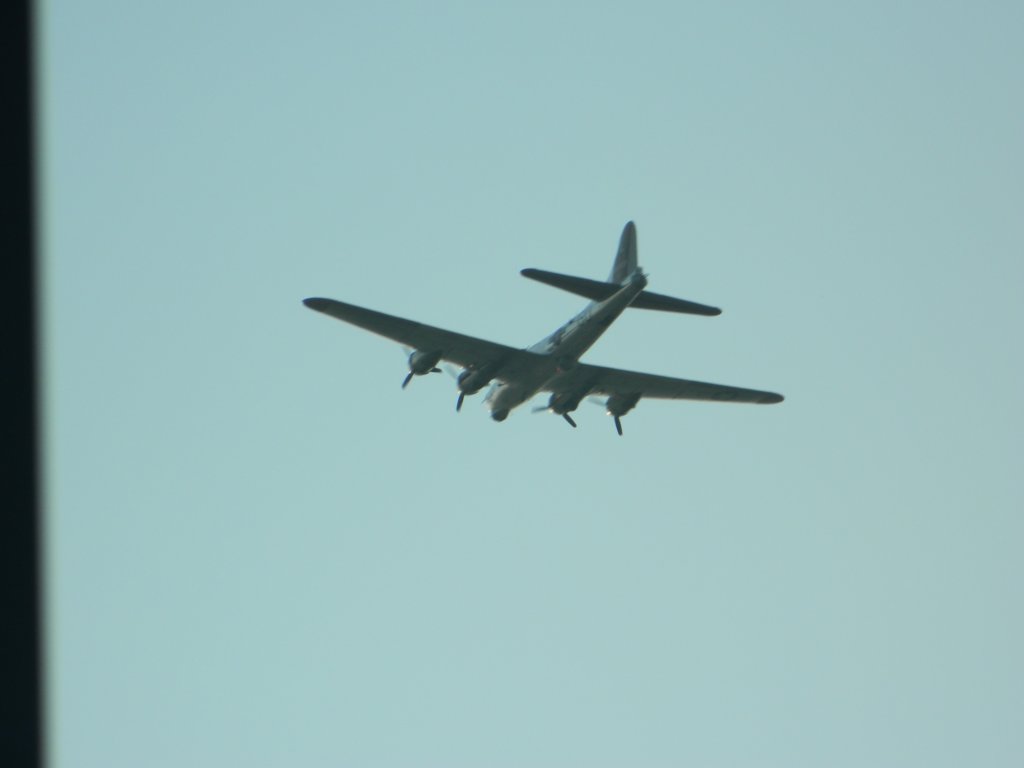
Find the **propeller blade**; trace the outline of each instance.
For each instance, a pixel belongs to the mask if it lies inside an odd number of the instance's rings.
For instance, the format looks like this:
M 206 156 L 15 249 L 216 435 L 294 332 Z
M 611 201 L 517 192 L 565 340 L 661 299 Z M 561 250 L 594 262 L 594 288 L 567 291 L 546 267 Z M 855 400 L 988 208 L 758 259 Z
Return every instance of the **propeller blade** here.
M 460 391 L 458 397 L 456 405 L 456 409 L 457 413 L 461 411 L 461 407 L 462 407 L 465 396 L 464 392 Z
M 571 427 L 575 428 L 578 426 L 568 413 L 563 413 L 562 415 L 564 419 Z
M 402 389 L 406 388 L 412 378 L 414 374 L 410 371 L 405 378 L 402 384 Z
M 531 413 L 535 413 L 534 414 L 550 410 L 548 406 L 544 405 L 545 406 L 536 406 L 531 409 Z
M 615 416 L 614 419 L 616 429 L 619 436 L 623 435 L 622 425 L 619 416 Z

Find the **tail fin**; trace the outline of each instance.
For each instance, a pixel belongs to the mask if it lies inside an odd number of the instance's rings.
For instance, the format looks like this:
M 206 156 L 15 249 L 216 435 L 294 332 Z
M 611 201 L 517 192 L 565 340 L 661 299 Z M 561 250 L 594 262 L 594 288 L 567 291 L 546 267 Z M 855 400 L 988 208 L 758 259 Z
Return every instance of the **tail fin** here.
M 636 228 L 633 221 L 628 221 L 622 232 L 618 249 L 608 282 L 619 284 L 624 284 L 637 268 L 637 241 Z
M 630 220 L 623 230 L 612 271 L 607 282 L 531 268 L 520 270 L 523 276 L 596 301 L 603 301 L 620 290 L 637 268 L 637 241 L 635 224 Z M 636 297 L 630 307 L 635 308 L 710 316 L 722 314 L 719 308 L 643 290 Z

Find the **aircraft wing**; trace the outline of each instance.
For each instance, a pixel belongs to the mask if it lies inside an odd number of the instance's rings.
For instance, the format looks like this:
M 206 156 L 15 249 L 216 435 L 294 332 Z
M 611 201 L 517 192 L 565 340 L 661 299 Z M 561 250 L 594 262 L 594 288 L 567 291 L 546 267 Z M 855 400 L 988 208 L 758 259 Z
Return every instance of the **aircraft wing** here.
M 551 382 L 552 386 L 546 388 L 561 391 L 576 391 L 587 390 L 590 394 L 613 395 L 626 395 L 637 394 L 644 398 L 673 399 L 770 404 L 781 402 L 784 398 L 777 393 L 624 370 L 580 363 L 569 372 Z
M 302 302 L 309 308 L 419 350 L 426 351 L 441 350 L 443 359 L 465 366 L 500 365 L 503 373 L 514 373 L 518 368 L 531 365 L 532 359 L 541 357 L 534 353 L 462 334 L 350 304 L 326 298 L 307 298 Z

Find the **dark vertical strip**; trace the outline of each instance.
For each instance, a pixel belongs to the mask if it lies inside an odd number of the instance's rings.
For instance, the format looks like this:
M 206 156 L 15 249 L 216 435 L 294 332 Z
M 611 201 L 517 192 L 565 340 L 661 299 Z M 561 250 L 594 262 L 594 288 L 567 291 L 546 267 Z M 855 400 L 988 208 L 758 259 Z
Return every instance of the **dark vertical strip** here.
M 0 537 L 4 551 L 0 555 L 5 614 L 0 629 L 0 703 L 3 709 L 0 727 L 0 766 L 42 766 L 44 753 L 42 653 L 42 517 L 39 482 L 39 412 L 37 318 L 36 203 L 34 169 L 36 138 L 34 9 L 30 0 L 14 0 L 4 4 L 0 50 L 7 128 L 1 177 L 6 188 L 0 217 L 2 237 L 0 260 L 0 330 L 4 362 L 3 436 L 0 463 L 7 478 L 8 493 L 0 502 L 0 518 L 5 522 Z

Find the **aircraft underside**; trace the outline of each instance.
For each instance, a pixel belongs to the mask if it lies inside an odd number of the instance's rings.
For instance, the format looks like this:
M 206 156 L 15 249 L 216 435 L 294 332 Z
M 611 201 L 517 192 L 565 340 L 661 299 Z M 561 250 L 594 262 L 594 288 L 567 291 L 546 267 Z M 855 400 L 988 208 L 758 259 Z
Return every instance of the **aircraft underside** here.
M 439 371 L 440 361 L 452 362 L 464 368 L 456 377 L 458 396 L 455 411 L 460 411 L 465 398 L 489 387 L 485 400 L 494 421 L 503 422 L 513 410 L 541 392 L 551 392 L 547 408 L 575 428 L 577 424 L 570 415 L 587 395 L 606 398 L 605 409 L 614 419 L 617 434 L 623 435 L 621 418 L 643 398 L 675 399 L 770 404 L 784 400 L 778 393 L 590 365 L 579 359 L 628 307 L 710 316 L 721 313 L 718 308 L 645 291 L 648 279 L 637 265 L 636 229 L 631 221 L 624 228 L 609 280 L 604 282 L 536 270 L 523 270 L 523 275 L 593 299 L 580 313 L 529 349 L 518 349 L 330 299 L 313 297 L 303 301 L 308 307 L 411 347 L 409 370 L 402 383 L 404 389 L 413 377 Z

